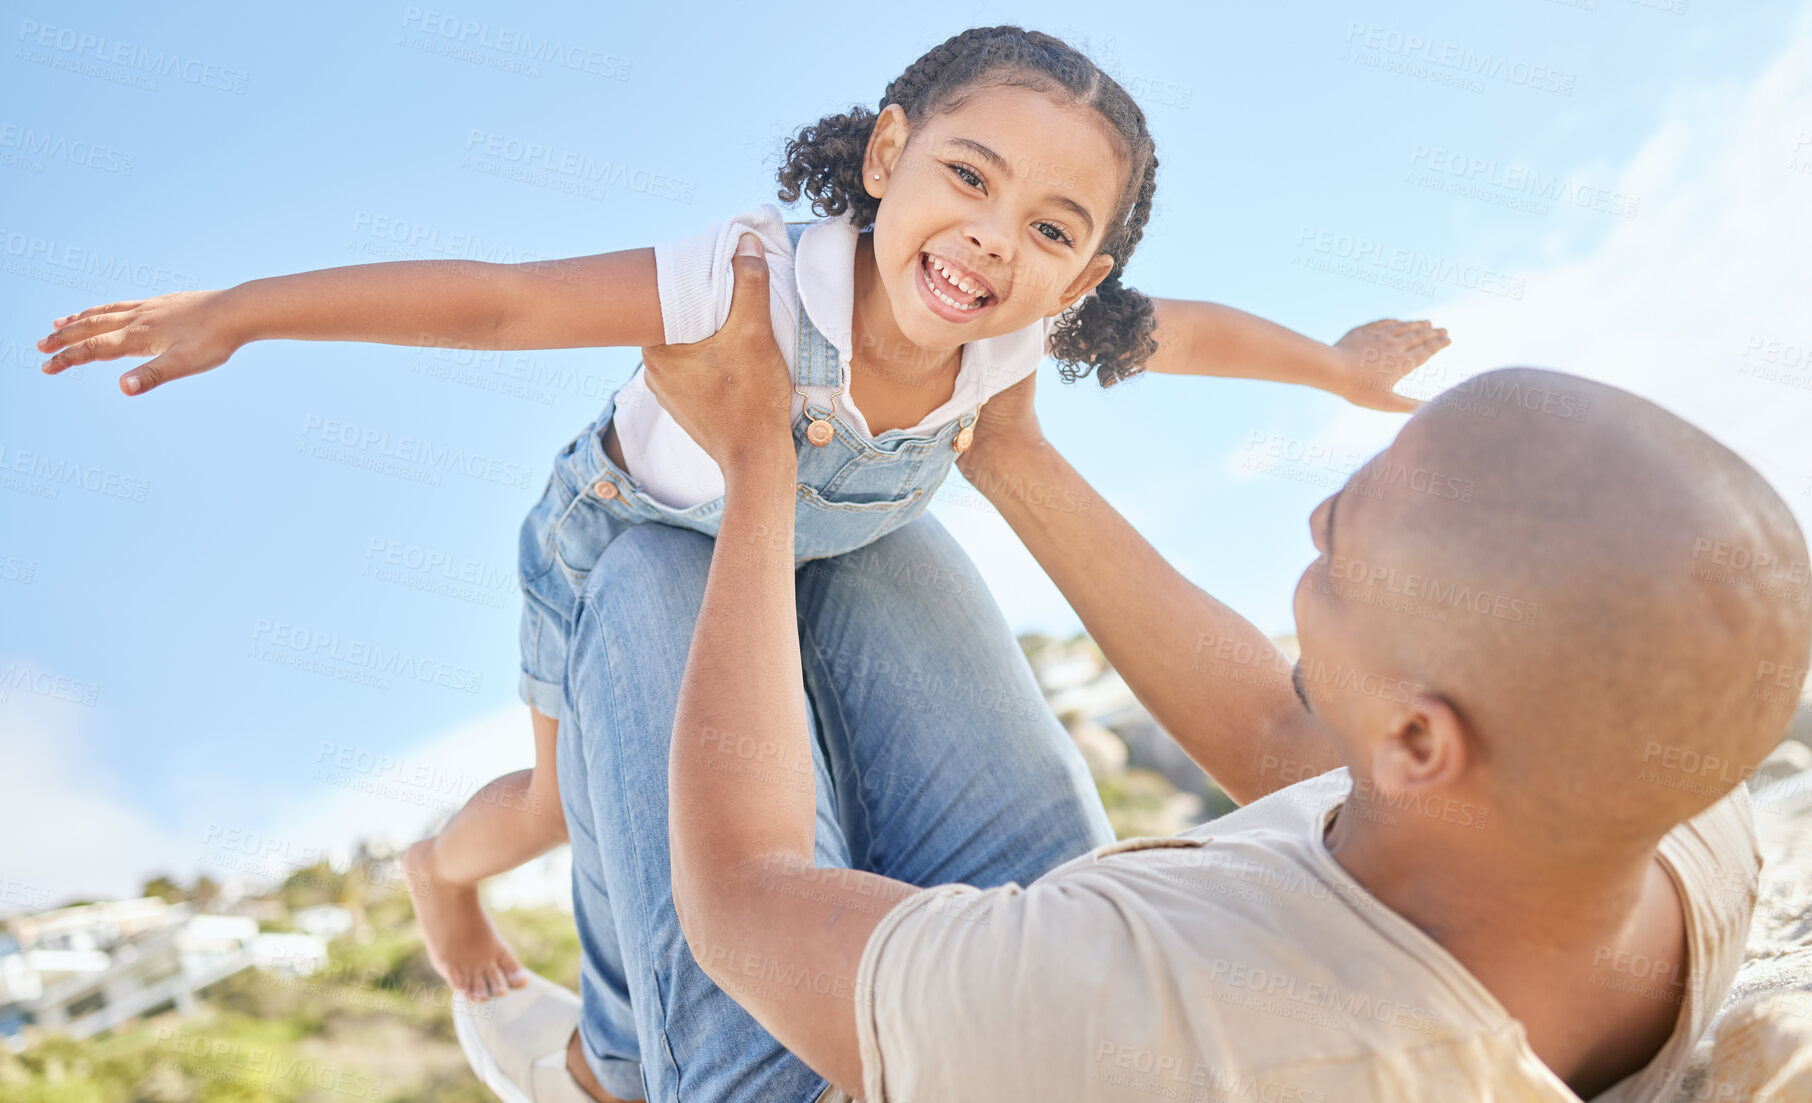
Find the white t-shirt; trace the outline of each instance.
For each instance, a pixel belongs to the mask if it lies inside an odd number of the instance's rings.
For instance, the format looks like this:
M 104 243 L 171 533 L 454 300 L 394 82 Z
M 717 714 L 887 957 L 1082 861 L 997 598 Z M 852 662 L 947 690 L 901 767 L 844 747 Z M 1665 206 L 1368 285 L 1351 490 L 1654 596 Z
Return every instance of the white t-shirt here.
M 654 246 L 665 343 L 692 343 L 713 335 L 727 319 L 734 287 L 731 261 L 742 232 L 755 232 L 764 243 L 769 269 L 771 319 L 783 357 L 792 372 L 797 354 L 797 314 L 802 300 L 810 317 L 838 353 L 846 386 L 833 402 L 836 413 L 866 438 L 873 439 L 863 414 L 850 402 L 847 383 L 852 344 L 855 248 L 860 231 L 845 217 L 824 220 L 802 231 L 796 257 L 780 208 L 767 203 L 689 238 Z M 614 423 L 629 473 L 659 502 L 673 508 L 689 508 L 722 495 L 724 482 L 716 464 L 656 402 L 639 369 L 618 394 Z M 965 343 L 952 397 L 906 432 L 926 436 L 974 410 L 985 399 L 1019 381 L 1036 368 L 1059 316 L 1049 316 L 1019 331 Z M 808 386 L 805 390 L 822 406 L 833 388 Z M 885 362 L 877 350 L 862 350 L 865 362 Z M 793 409 L 797 418 L 806 401 L 795 393 Z
M 907 896 L 889 911 L 868 941 L 857 968 L 855 1009 L 866 1103 L 985 1100 L 1241 1103 L 1452 1103 L 1456 1100 L 1578 1103 L 1578 1097 L 1530 1050 L 1522 1024 L 1442 945 L 1376 899 L 1335 861 L 1323 842 L 1324 827 L 1352 786 L 1342 769 L 1291 786 L 1173 838 L 1124 839 L 1067 862 L 1024 887 L 938 886 Z M 1668 834 L 1658 846 L 1684 901 L 1688 948 L 1686 995 L 1671 1038 L 1648 1066 L 1595 1097 L 1600 1103 L 1649 1102 L 1673 1087 L 1741 963 L 1754 904 L 1760 857 L 1746 789 L 1734 792 Z M 1641 968 L 1603 970 L 1601 984 L 1666 986 L 1641 979 Z M 819 1097 L 827 1103 L 849 1098 L 833 1086 Z

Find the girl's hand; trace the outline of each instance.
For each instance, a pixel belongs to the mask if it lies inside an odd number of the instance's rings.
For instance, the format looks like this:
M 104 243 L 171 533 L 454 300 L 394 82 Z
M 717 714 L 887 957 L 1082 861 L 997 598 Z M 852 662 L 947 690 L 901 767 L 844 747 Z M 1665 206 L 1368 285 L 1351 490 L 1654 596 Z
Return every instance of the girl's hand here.
M 1335 377 L 1326 388 L 1357 406 L 1390 412 L 1412 412 L 1423 404 L 1418 400 L 1395 394 L 1395 384 L 1451 342 L 1444 328 L 1434 330 L 1426 320 L 1404 322 L 1394 319 L 1382 319 L 1351 330 L 1332 346 L 1339 361 Z
M 222 289 L 170 293 L 153 299 L 97 306 L 53 321 L 54 332 L 37 343 L 39 351 L 56 354 L 40 368 L 46 374 L 56 374 L 73 365 L 128 356 L 155 356 L 151 361 L 125 373 L 119 384 L 126 395 L 141 394 L 166 381 L 200 373 L 222 364 L 247 341 L 233 330 Z
M 723 326 L 712 336 L 694 343 L 657 345 L 643 349 L 645 380 L 661 406 L 726 473 L 741 459 L 794 457 L 791 423 L 792 382 L 772 327 L 766 258 L 756 235 L 745 232 L 732 259 L 734 286 L 731 308 Z
M 982 490 L 990 467 L 1016 452 L 1028 450 L 1042 442 L 1042 430 L 1036 416 L 1033 398 L 1037 372 L 1032 372 L 1020 381 L 987 399 L 981 408 L 974 427 L 973 443 L 956 461 L 959 470 L 971 484 Z

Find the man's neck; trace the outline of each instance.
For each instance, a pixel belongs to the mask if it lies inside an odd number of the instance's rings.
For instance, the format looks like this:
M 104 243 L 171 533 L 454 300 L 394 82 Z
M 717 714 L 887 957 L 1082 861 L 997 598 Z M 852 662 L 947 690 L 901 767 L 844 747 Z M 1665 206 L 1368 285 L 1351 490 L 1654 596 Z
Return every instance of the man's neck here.
M 1354 793 L 1326 835 L 1332 857 L 1376 898 L 1442 945 L 1523 1024 L 1533 1052 L 1585 1097 L 1648 1063 L 1673 1030 L 1684 988 L 1686 952 L 1683 905 L 1652 846 L 1643 851 L 1558 860 L 1500 820 L 1475 828 L 1393 810 L 1388 815 Z M 1662 972 L 1654 995 L 1632 996 L 1634 978 L 1617 978 L 1615 963 L 1637 954 Z

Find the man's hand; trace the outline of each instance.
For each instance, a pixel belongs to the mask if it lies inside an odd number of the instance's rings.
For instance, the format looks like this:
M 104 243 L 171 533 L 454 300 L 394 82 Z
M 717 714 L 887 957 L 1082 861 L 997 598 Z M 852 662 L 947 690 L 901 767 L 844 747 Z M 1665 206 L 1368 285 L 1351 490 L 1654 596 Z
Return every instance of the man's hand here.
M 728 474 L 747 459 L 794 455 L 790 426 L 792 382 L 774 335 L 770 318 L 768 270 L 759 239 L 753 233 L 744 233 L 733 258 L 734 288 L 731 309 L 723 326 L 709 338 L 694 343 L 651 346 L 642 350 L 646 381 L 662 407 Z
M 1357 406 L 1389 412 L 1412 412 L 1422 405 L 1421 401 L 1396 394 L 1394 385 L 1451 342 L 1444 328 L 1434 329 L 1427 320 L 1404 322 L 1394 319 L 1383 319 L 1352 329 L 1332 346 L 1339 358 L 1337 375 L 1326 388 Z
M 1035 447 L 1043 442 L 1042 430 L 1036 416 L 1033 399 L 1036 375 L 1033 371 L 1020 381 L 989 398 L 982 406 L 975 423 L 973 443 L 956 461 L 963 476 L 980 489 L 987 473 L 999 460 Z

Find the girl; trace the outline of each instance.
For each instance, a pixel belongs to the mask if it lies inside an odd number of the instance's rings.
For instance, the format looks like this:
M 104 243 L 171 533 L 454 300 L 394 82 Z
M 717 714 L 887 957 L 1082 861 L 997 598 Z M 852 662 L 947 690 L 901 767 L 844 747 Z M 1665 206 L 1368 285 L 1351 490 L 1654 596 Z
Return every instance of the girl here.
M 1082 55 L 1047 34 L 1006 26 L 968 29 L 925 54 L 888 85 L 874 112 L 858 107 L 802 128 L 787 145 L 778 198 L 810 201 L 820 221 L 790 222 L 766 203 L 682 241 L 555 262 L 515 265 L 396 262 L 335 268 L 92 308 L 53 322 L 46 373 L 89 361 L 155 355 L 120 380 L 128 396 L 219 365 L 250 340 L 350 340 L 492 349 L 642 346 L 703 340 L 729 311 L 733 254 L 750 235 L 769 261 L 772 322 L 795 382 L 791 401 L 799 459 L 796 557 L 801 563 L 861 548 L 918 516 L 969 441 L 981 405 L 1052 356 L 1067 381 L 1092 371 L 1104 387 L 1145 370 L 1254 377 L 1315 385 L 1376 409 L 1412 409 L 1390 386 L 1448 342 L 1426 323 L 1372 322 L 1329 347 L 1223 305 L 1149 298 L 1121 282 L 1152 209 L 1157 161 L 1143 112 L 1121 86 Z M 654 521 L 714 534 L 721 510 L 721 472 L 654 400 L 640 370 L 555 457 L 548 484 L 520 529 L 522 697 L 530 706 L 536 766 L 490 782 L 433 837 L 412 845 L 403 858 L 432 964 L 457 991 L 480 1001 L 526 981 L 479 905 L 478 881 L 540 855 L 566 839 L 554 767 L 572 610 L 604 546 L 631 526 Z M 562 279 L 537 278 L 552 263 Z

